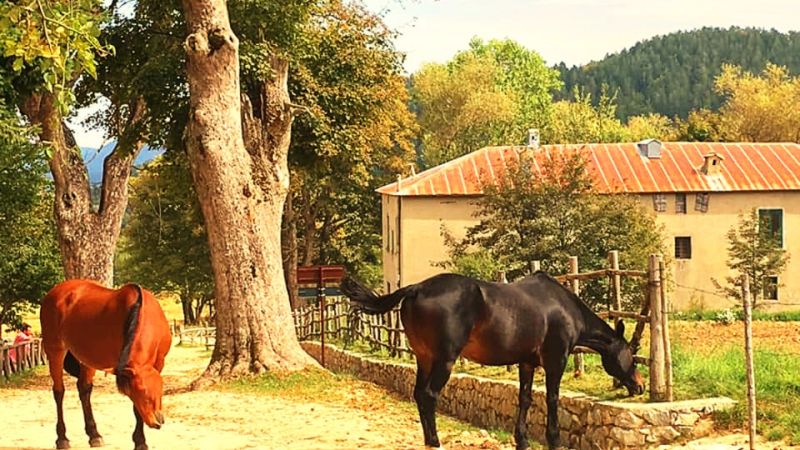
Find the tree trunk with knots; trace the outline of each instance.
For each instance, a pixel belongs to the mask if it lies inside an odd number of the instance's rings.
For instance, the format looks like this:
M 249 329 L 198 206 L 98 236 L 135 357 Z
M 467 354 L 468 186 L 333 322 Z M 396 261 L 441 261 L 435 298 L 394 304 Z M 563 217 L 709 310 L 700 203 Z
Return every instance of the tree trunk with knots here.
M 113 258 L 128 200 L 128 182 L 132 163 L 142 144 L 135 136 L 138 123 L 142 118 L 145 109 L 142 102 L 138 102 L 132 109 L 125 132 L 120 135 L 114 151 L 105 159 L 100 203 L 97 209 L 93 208 L 87 171 L 80 150 L 60 114 L 53 94 L 32 94 L 20 106 L 21 111 L 31 123 L 39 126 L 39 140 L 50 146 L 52 156 L 49 163 L 55 186 L 55 202 L 54 209 L 58 239 L 65 278 L 70 279 L 91 279 L 110 287 L 113 283 Z
M 276 57 L 270 62 L 276 76 L 258 86 L 251 86 L 243 95 L 239 80 L 238 40 L 231 30 L 224 0 L 182 0 L 189 33 L 185 43 L 190 97 L 190 114 L 185 136 L 192 174 L 207 227 L 215 285 L 217 338 L 210 365 L 194 387 L 201 386 L 214 379 L 273 370 L 298 370 L 316 363 L 301 349 L 296 337 L 282 267 L 281 242 L 281 219 L 289 182 L 287 157 L 293 108 L 289 101 L 287 84 L 288 63 Z

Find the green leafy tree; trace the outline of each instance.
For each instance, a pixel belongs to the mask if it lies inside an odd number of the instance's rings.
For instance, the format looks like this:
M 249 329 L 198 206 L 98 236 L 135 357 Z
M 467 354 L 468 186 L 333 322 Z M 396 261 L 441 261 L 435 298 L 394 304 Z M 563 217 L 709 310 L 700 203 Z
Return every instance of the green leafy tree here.
M 543 60 L 537 53 L 509 40 L 484 42 L 478 39 L 473 39 L 468 50 L 457 53 L 451 61 L 445 64 L 427 64 L 411 77 L 411 88 L 413 103 L 421 129 L 422 158 L 426 166 L 430 167 L 452 159 L 487 145 L 498 145 L 523 142 L 528 128 L 544 128 L 549 122 L 552 92 L 561 86 L 555 71 L 546 67 Z
M 14 87 L 8 97 L 30 123 L 37 126 L 38 140 L 47 145 L 50 168 L 54 183 L 54 212 L 65 275 L 70 278 L 88 278 L 110 285 L 113 277 L 113 256 L 127 202 L 127 184 L 132 162 L 142 145 L 142 123 L 146 117 L 146 105 L 139 99 L 123 103 L 110 96 L 117 124 L 110 134 L 117 138 L 117 145 L 104 162 L 104 171 L 98 206 L 93 205 L 86 168 L 71 132 L 64 119 L 75 102 L 76 82 L 97 77 L 99 60 L 113 54 L 114 48 L 104 43 L 100 35 L 102 27 L 108 24 L 113 12 L 104 8 L 99 0 L 27 0 L 0 3 L 0 72 L 9 77 L 8 84 Z M 118 2 L 113 0 L 108 7 L 112 10 Z
M 185 324 L 195 323 L 210 306 L 213 298 L 213 279 L 207 237 L 200 208 L 184 156 L 175 152 L 164 157 L 160 157 L 143 168 L 133 180 L 128 221 L 122 235 L 117 260 L 118 269 L 116 275 L 119 284 L 134 279 L 154 290 L 177 293 L 181 302 Z
M 606 89 L 601 89 L 596 105 L 590 93 L 576 89 L 573 93 L 573 101 L 562 100 L 554 103 L 549 124 L 543 131 L 542 140 L 547 143 L 552 144 L 621 142 L 637 141 L 649 138 L 654 138 L 666 141 L 671 140 L 677 133 L 672 121 L 666 117 L 658 114 L 651 114 L 630 117 L 626 124 L 617 118 L 617 100 L 615 95 L 609 95 Z
M 796 106 L 800 100 L 800 76 L 790 76 L 787 68 L 768 63 L 760 75 L 755 75 L 736 66 L 727 65 L 723 66 L 722 72 L 715 80 L 715 90 L 724 97 L 724 103 L 720 109 L 720 126 L 723 138 L 728 141 L 765 142 L 800 142 L 800 112 Z
M 298 264 L 345 264 L 354 272 L 374 279 L 380 260 L 380 212 L 374 196 L 374 189 L 391 181 L 393 174 L 406 170 L 414 158 L 413 139 L 416 133 L 414 117 L 408 108 L 408 96 L 401 66 L 402 58 L 393 45 L 394 35 L 379 18 L 360 5 L 333 0 L 326 0 L 316 5 L 301 37 L 291 51 L 295 56 L 289 84 L 294 101 L 307 108 L 308 112 L 297 117 L 293 130 L 289 154 L 292 177 L 290 203 L 284 216 L 286 251 L 284 258 L 287 272 L 292 272 Z
M 728 246 L 728 267 L 735 275 L 726 277 L 724 285 L 712 277 L 712 281 L 716 286 L 720 293 L 738 302 L 741 297 L 743 280 L 745 276 L 749 277 L 750 290 L 754 306 L 758 305 L 768 287 L 773 288 L 779 287 L 770 282 L 769 277 L 778 276 L 784 271 L 789 261 L 789 254 L 776 239 L 766 218 L 759 219 L 758 211 L 754 209 L 739 216 L 739 223 L 727 232 Z
M 726 29 L 708 28 L 678 32 L 645 40 L 631 47 L 582 66 L 567 67 L 564 63 L 557 65 L 565 86 L 556 96 L 560 100 L 569 98 L 576 87 L 586 89 L 595 99 L 599 98 L 602 86 L 607 85 L 613 92 L 619 92 L 618 118 L 624 121 L 633 116 L 656 113 L 669 117 L 687 118 L 690 111 L 700 109 L 718 110 L 724 102 L 724 97 L 714 91 L 715 79 L 722 71 L 723 64 L 734 64 L 746 71 L 759 71 L 769 62 L 787 67 L 792 74 L 800 73 L 800 33 L 750 28 L 731 27 Z
M 620 194 L 598 194 L 586 167 L 585 156 L 578 152 L 550 153 L 549 157 L 542 152 L 526 150 L 522 152 L 518 163 L 511 164 L 504 175 L 495 182 L 484 186 L 484 196 L 477 201 L 479 223 L 469 229 L 464 241 L 451 246 L 451 267 L 458 268 L 458 264 L 464 264 L 463 258 L 469 255 L 473 261 L 496 261 L 507 270 L 509 279 L 514 279 L 530 271 L 534 261 L 540 261 L 542 269 L 553 273 L 566 273 L 569 256 L 577 256 L 582 267 L 605 267 L 609 250 L 619 250 L 623 266 L 642 269 L 646 267 L 648 254 L 661 252 L 662 236 L 653 214 L 645 210 L 636 199 Z M 591 291 L 587 299 L 592 302 L 600 301 L 599 293 Z M 639 301 L 630 291 L 626 296 L 628 302 Z M 491 257 L 475 254 L 475 250 L 489 253 Z
M 48 203 L 52 202 L 52 196 L 46 176 L 46 165 L 42 148 L 31 144 L 33 131 L 19 124 L 13 109 L 8 108 L 0 100 L 0 199 L 0 289 L 0 334 L 4 325 L 17 325 L 21 319 L 21 315 L 34 307 L 42 296 L 62 277 L 53 221 Z

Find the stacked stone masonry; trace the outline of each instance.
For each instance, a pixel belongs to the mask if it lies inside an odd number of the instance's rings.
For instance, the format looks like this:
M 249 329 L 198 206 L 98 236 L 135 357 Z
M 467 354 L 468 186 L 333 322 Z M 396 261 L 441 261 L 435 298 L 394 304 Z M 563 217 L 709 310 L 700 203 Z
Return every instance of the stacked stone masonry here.
M 665 403 L 625 403 L 601 401 L 594 397 L 562 390 L 558 414 L 562 445 L 568 445 L 570 449 L 584 450 L 641 449 L 706 436 L 713 430 L 712 411 L 731 408 L 735 402 L 727 398 L 716 398 Z M 459 418 L 479 427 L 512 431 L 516 418 L 518 399 L 518 382 L 493 380 L 462 374 L 453 374 L 440 397 L 438 411 Z M 325 352 L 325 368 L 335 372 L 350 373 L 361 379 L 383 386 L 408 398 L 412 398 L 416 369 L 415 365 L 374 360 L 327 345 Z M 529 436 L 543 443 L 546 412 L 544 389 L 533 388 L 533 402 L 528 414 Z M 304 349 L 315 359 L 320 360 L 320 344 L 316 342 L 302 342 Z

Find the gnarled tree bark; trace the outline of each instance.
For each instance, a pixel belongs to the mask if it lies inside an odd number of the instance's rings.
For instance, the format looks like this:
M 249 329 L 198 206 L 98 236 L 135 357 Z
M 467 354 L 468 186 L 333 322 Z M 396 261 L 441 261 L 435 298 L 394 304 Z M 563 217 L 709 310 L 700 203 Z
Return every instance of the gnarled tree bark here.
M 190 98 L 190 114 L 185 137 L 192 174 L 207 227 L 215 285 L 217 338 L 210 365 L 194 386 L 198 387 L 214 379 L 269 370 L 297 370 L 315 364 L 297 343 L 282 267 L 281 242 L 281 218 L 289 182 L 287 157 L 293 108 L 289 101 L 287 83 L 288 63 L 278 58 L 273 59 L 274 78 L 241 94 L 239 76 L 238 40 L 232 32 L 224 0 L 182 0 L 189 34 L 185 42 Z
M 144 103 L 140 100 L 133 107 L 128 119 L 126 128 L 120 133 L 116 147 L 105 159 L 100 204 L 96 211 L 92 206 L 90 187 L 87 171 L 81 154 L 55 103 L 55 95 L 47 93 L 30 95 L 20 106 L 21 111 L 31 123 L 40 126 L 39 139 L 51 147 L 52 153 L 49 164 L 54 181 L 55 193 L 54 210 L 60 251 L 66 279 L 91 279 L 108 286 L 113 285 L 113 258 L 128 200 L 128 181 L 131 170 L 131 165 L 142 145 L 139 135 L 139 126 L 145 111 Z

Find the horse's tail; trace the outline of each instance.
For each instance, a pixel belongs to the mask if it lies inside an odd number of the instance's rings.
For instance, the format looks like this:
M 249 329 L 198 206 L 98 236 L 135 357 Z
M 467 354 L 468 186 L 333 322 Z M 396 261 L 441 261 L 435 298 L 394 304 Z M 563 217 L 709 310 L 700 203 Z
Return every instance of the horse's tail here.
M 353 279 L 348 277 L 343 280 L 340 287 L 341 292 L 350 299 L 350 304 L 357 310 L 369 314 L 378 314 L 387 312 L 396 306 L 405 298 L 416 291 L 416 285 L 412 285 L 401 288 L 391 294 L 383 295 L 379 295 L 364 285 Z
M 132 284 L 137 291 L 137 300 L 128 312 L 123 330 L 123 347 L 115 372 L 118 390 L 123 391 L 127 390 L 131 381 L 130 377 L 125 369 L 130 359 L 130 354 L 138 325 L 143 301 L 143 293 L 140 285 Z
M 78 379 L 80 375 L 80 364 L 79 362 L 72 353 L 68 351 L 65 356 L 63 364 L 64 370 L 70 375 Z

